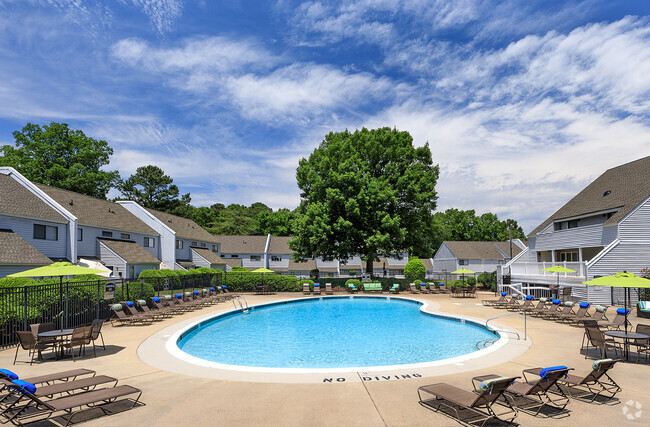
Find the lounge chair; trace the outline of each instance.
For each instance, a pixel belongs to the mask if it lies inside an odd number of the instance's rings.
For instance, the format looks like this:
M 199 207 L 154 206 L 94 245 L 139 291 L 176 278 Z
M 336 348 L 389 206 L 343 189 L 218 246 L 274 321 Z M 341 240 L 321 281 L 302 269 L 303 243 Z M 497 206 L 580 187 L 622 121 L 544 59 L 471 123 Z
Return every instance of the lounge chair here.
M 321 295 L 320 283 L 314 283 L 313 288 L 313 294 L 316 295 Z
M 528 314 L 532 315 L 533 316 L 542 316 L 557 312 L 561 307 L 561 301 L 558 299 L 553 299 L 548 307 L 546 306 L 545 306 L 540 309 L 531 310 Z
M 547 298 L 540 298 L 539 301 L 536 306 L 533 306 L 532 303 L 529 307 L 523 308 L 522 307 L 522 311 L 525 311 L 529 315 L 531 311 L 536 310 L 542 309 L 546 306 L 547 300 L 548 302 Z
M 558 318 L 558 316 L 567 315 L 574 315 L 573 311 L 574 303 L 570 301 L 566 301 L 559 305 L 563 308 L 559 308 L 555 311 L 551 311 L 547 313 L 542 313 L 541 316 L 547 319 L 554 320 Z
M 506 301 L 505 303 L 501 303 L 495 304 L 492 305 L 493 308 L 502 309 L 506 309 L 513 306 L 517 307 L 520 306 L 519 301 L 519 295 L 513 294 L 515 295 L 511 295 L 511 299 Z
M 420 292 L 424 294 L 428 294 L 429 292 L 429 291 L 426 286 L 426 284 L 422 282 L 421 284 L 420 282 Z
M 132 301 L 121 301 L 123 311 L 128 317 L 144 319 L 148 321 L 154 321 L 154 316 L 140 312 L 136 308 L 136 304 Z
M 440 292 L 440 291 L 437 285 L 438 284 L 432 283 L 434 282 L 429 282 L 428 284 L 429 292 L 433 294 L 441 293 Z
M 626 319 L 626 312 L 629 316 L 630 311 L 629 309 L 619 308 L 616 311 L 616 315 L 614 319 L 610 322 L 611 321 L 597 321 L 600 328 L 604 327 L 610 329 L 619 329 L 625 325 Z M 628 319 L 628 324 L 631 328 L 631 324 Z
M 151 297 L 151 302 L 153 307 L 156 312 L 160 314 L 164 317 L 172 317 L 175 313 L 173 307 L 165 305 L 160 297 Z
M 358 293 L 358 290 L 354 284 L 349 284 L 351 285 L 348 285 L 347 289 L 349 293 Z
M 60 381 L 70 381 L 75 379 L 78 377 L 86 375 L 95 375 L 96 371 L 83 368 L 70 370 L 25 378 L 22 378 L 23 380 L 33 384 L 48 384 Z M 19 379 L 18 375 L 5 369 L 0 369 L 0 378 L 9 379 Z
M 410 283 L 410 292 L 413 294 L 418 294 L 419 292 L 416 288 L 415 283 Z
M 400 286 L 399 284 L 395 284 L 390 288 L 389 292 L 394 294 L 398 294 L 400 290 Z
M 639 301 L 637 304 L 637 317 L 644 318 L 650 318 L 650 301 Z
M 597 322 L 603 320 L 607 321 L 606 312 L 608 308 L 609 307 L 598 305 L 595 308 L 595 312 L 587 319 L 581 319 L 576 321 L 577 325 L 581 325 L 584 321 L 589 320 L 595 321 L 597 327 Z
M 52 349 L 55 353 L 56 351 L 54 344 L 51 344 L 38 342 L 36 338 L 31 331 L 15 331 L 19 342 L 17 345 L 15 357 L 13 363 L 14 366 L 16 363 L 18 352 L 21 347 L 24 350 L 28 351 L 28 354 L 31 358 L 30 365 L 32 365 L 35 355 L 38 355 L 38 359 L 41 359 L 43 350 Z
M 325 292 L 326 295 L 333 295 L 332 284 L 330 283 L 326 283 L 326 287 Z
M 123 310 L 123 305 L 118 303 L 111 306 L 111 311 L 113 311 L 113 315 L 110 319 L 111 325 L 113 326 L 126 324 L 129 325 L 133 324 L 139 321 L 139 322 L 144 323 L 144 318 L 137 318 L 132 316 L 128 316 Z
M 92 390 L 98 386 L 113 383 L 112 387 L 116 386 L 118 382 L 117 378 L 111 377 L 104 375 L 98 375 L 85 378 L 58 382 L 54 384 L 38 386 L 33 395 L 38 398 L 51 398 L 56 395 L 69 394 L 72 392 L 83 392 Z M 0 402 L 4 409 L 9 408 L 15 408 L 19 406 L 24 397 L 23 393 L 17 393 L 15 384 L 10 380 L 4 379 L 0 379 L 0 383 L 8 394 Z M 27 383 L 34 384 L 26 380 L 21 380 Z
M 569 397 L 560 388 L 556 386 L 557 381 L 567 375 L 568 371 L 573 369 L 565 366 L 556 366 L 539 370 L 539 379 L 531 383 L 525 382 L 514 382 L 505 389 L 505 392 L 517 399 L 527 401 L 524 403 L 515 401 L 517 408 L 526 411 L 533 412 L 534 407 L 538 409 L 532 415 L 537 416 L 541 410 L 546 404 L 555 407 L 560 410 L 564 410 L 570 401 Z M 492 379 L 499 378 L 497 375 L 491 374 L 473 378 L 474 385 Z M 554 398 L 549 395 L 549 390 L 555 386 L 560 398 Z
M 555 317 L 555 320 L 564 323 L 564 322 L 569 323 L 576 323 L 582 320 L 591 318 L 588 312 L 590 305 L 591 304 L 583 302 L 578 304 L 579 309 L 576 313 L 560 314 Z
M 119 386 L 86 392 L 44 401 L 35 395 L 39 389 L 35 385 L 15 379 L 16 392 L 22 394 L 29 403 L 19 407 L 11 407 L 0 414 L 9 422 L 20 425 L 26 422 L 44 421 L 58 413 L 63 412 L 68 415 L 65 425 L 69 425 L 76 413 L 74 409 L 85 407 L 101 409 L 106 414 L 110 414 L 103 405 L 119 398 L 137 393 L 138 395 L 133 402 L 132 408 L 137 404 L 142 393 L 139 389 L 126 385 Z
M 145 300 L 137 300 L 136 302 L 136 306 L 140 311 L 136 312 L 146 315 L 150 316 L 155 320 L 162 320 L 165 316 L 162 312 L 152 311 L 148 306 Z
M 482 302 L 484 306 L 492 306 L 496 304 L 506 303 L 507 301 L 507 292 L 501 292 L 500 295 L 501 295 L 499 299 L 493 300 L 483 300 Z
M 444 283 L 439 283 L 439 289 L 440 293 L 451 293 L 451 289 Z
M 621 391 L 620 386 L 608 375 L 608 371 L 613 368 L 617 360 L 607 359 L 593 361 L 591 371 L 587 374 L 583 376 L 568 374 L 564 377 L 558 379 L 558 384 L 562 385 L 569 396 L 573 398 L 584 399 L 594 402 L 600 396 L 605 393 L 609 399 L 613 399 L 617 393 Z M 523 371 L 524 375 L 527 374 L 539 375 L 541 368 L 527 369 Z M 585 399 L 590 395 L 592 399 Z
M 523 304 L 519 304 L 518 300 L 513 304 L 506 306 L 506 308 L 510 311 L 524 311 L 529 308 L 533 307 L 534 299 L 534 297 L 530 295 L 526 295 L 525 299 Z
M 443 406 L 452 410 L 459 421 L 465 424 L 482 422 L 481 427 L 492 419 L 496 418 L 509 423 L 513 421 L 518 414 L 516 409 L 505 399 L 505 406 L 507 411 L 497 414 L 494 407 L 498 400 L 503 394 L 505 390 L 517 377 L 508 378 L 497 377 L 492 380 L 483 383 L 478 394 L 444 383 L 422 386 L 418 388 L 419 403 L 424 406 L 437 411 Z M 426 394 L 434 396 L 428 399 L 422 397 Z M 460 417 L 466 413 L 470 413 L 471 417 Z

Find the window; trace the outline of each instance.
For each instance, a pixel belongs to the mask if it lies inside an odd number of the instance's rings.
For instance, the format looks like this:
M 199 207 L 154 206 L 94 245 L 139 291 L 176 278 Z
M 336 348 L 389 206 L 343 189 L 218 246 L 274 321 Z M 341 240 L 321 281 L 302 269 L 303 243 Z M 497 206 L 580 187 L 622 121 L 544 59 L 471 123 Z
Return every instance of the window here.
M 232 258 L 238 258 L 238 255 L 237 254 L 233 254 L 229 256 Z
M 155 239 L 150 237 L 145 237 L 144 240 L 144 247 L 148 247 L 152 248 L 155 247 Z
M 202 242 L 201 242 L 200 246 L 202 247 L 206 247 L 206 243 Z
M 459 260 L 459 265 L 469 265 L 469 260 Z
M 554 224 L 554 230 L 556 231 L 569 229 L 578 227 L 578 220 L 571 220 L 569 221 L 565 221 L 559 222 Z
M 109 237 L 109 238 L 113 236 L 113 233 L 109 231 L 102 231 L 102 237 Z
M 212 245 L 212 252 L 218 252 L 218 245 Z
M 576 252 L 563 252 L 561 253 L 560 254 L 560 261 L 574 262 L 578 261 L 578 253 Z
M 183 249 L 183 241 L 181 240 L 176 240 L 176 249 Z
M 82 228 L 78 228 L 77 233 L 78 233 L 77 237 L 77 241 L 83 241 L 83 230 Z
M 123 239 L 130 239 L 130 234 L 125 233 L 121 233 L 120 237 Z
M 251 255 L 250 257 L 250 261 L 261 261 L 261 256 L 259 255 Z
M 193 243 L 192 241 L 192 246 L 197 246 L 197 242 L 195 240 Z
M 58 227 L 54 226 L 49 226 L 37 224 L 34 224 L 34 230 L 33 228 L 34 235 L 34 239 L 45 240 L 51 240 L 55 241 L 58 240 Z
M 271 261 L 275 262 L 280 261 L 282 260 L 281 256 L 271 256 Z

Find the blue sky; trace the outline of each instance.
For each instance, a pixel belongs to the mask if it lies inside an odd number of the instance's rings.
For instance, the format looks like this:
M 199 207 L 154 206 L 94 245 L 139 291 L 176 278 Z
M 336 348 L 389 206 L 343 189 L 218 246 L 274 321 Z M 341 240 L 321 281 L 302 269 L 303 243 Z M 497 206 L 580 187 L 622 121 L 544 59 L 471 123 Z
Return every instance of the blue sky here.
M 128 177 L 139 165 L 158 164 L 197 205 L 263 202 L 274 208 L 295 207 L 300 200 L 294 172 L 300 158 L 308 156 L 329 131 L 387 126 L 411 132 L 417 146 L 429 142 L 435 162 L 441 164 L 438 209 L 453 207 L 515 218 L 528 232 L 606 169 L 650 154 L 650 2 L 606 1 L 381 1 L 305 2 L 282 0 L 274 2 L 186 0 L 0 0 L 0 144 L 13 143 L 12 132 L 28 123 L 65 122 L 95 138 L 104 139 L 116 150 L 109 167 Z

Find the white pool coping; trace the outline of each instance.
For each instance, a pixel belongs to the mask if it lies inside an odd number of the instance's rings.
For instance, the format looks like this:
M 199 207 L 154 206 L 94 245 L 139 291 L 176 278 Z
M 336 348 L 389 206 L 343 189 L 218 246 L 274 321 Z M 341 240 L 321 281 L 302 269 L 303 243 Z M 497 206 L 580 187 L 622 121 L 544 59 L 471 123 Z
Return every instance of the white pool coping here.
M 491 324 L 492 329 L 497 329 L 500 338 L 489 347 L 456 357 L 434 361 L 410 364 L 364 367 L 328 368 L 273 368 L 230 365 L 209 361 L 187 354 L 178 347 L 177 342 L 183 333 L 199 324 L 218 317 L 234 314 L 242 310 L 232 309 L 215 311 L 174 324 L 153 335 L 142 343 L 138 349 L 138 355 L 143 362 L 160 369 L 187 375 L 227 380 L 254 382 L 325 383 L 338 383 L 368 381 L 383 381 L 443 375 L 471 370 L 503 363 L 525 352 L 533 344 L 529 336 L 524 340 L 511 339 L 508 333 L 524 336 L 521 332 L 500 324 Z M 354 295 L 286 298 L 251 306 L 252 309 L 296 301 L 317 300 L 340 298 L 368 298 L 395 299 L 418 303 L 422 312 L 441 318 L 470 323 L 484 327 L 486 321 L 465 316 L 444 314 L 438 311 L 440 305 L 423 300 L 398 296 L 367 295 L 355 296 Z

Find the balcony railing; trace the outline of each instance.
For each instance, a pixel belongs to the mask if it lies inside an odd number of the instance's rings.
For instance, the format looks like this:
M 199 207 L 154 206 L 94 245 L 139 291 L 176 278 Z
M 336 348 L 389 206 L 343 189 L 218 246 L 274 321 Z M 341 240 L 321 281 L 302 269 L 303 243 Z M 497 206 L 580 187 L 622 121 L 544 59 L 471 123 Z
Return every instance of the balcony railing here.
M 510 265 L 510 276 L 546 276 L 555 277 L 559 274 L 562 277 L 586 277 L 586 262 L 555 262 L 519 263 L 518 262 Z M 556 265 L 560 265 L 570 269 L 575 270 L 575 273 L 556 273 L 544 271 L 543 270 Z

